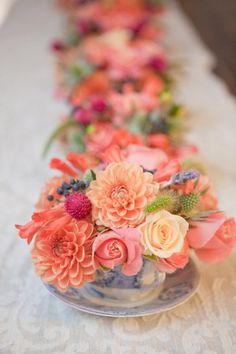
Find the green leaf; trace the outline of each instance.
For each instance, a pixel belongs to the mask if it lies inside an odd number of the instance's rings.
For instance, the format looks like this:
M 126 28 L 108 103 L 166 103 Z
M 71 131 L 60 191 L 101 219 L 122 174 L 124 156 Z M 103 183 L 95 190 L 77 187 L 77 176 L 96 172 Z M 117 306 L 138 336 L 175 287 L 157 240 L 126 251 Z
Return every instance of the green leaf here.
M 209 186 L 207 187 L 200 192 L 200 195 L 203 196 L 206 194 L 209 189 Z
M 181 114 L 183 111 L 183 107 L 181 105 L 175 104 L 171 107 L 169 114 L 171 115 L 169 116 L 181 116 Z
M 150 261 L 156 261 L 157 257 L 154 255 L 144 255 L 143 257 Z
M 90 169 L 91 170 L 86 171 L 85 175 L 84 176 L 85 181 L 90 183 L 91 182 L 94 180 L 96 180 L 96 175 L 94 171 Z
M 45 145 L 43 150 L 42 155 L 44 157 L 46 156 L 51 146 L 51 145 L 56 138 L 57 138 L 69 128 L 76 126 L 77 124 L 74 120 L 70 119 L 69 119 L 65 121 L 55 129 L 49 137 Z
M 194 188 L 195 190 L 199 182 L 199 178 L 197 178 L 194 182 Z
M 220 213 L 222 212 L 221 210 L 213 209 L 207 209 L 209 210 L 201 211 L 200 211 L 188 218 L 193 221 L 202 221 L 207 218 L 211 215 L 216 213 Z
M 101 268 L 104 272 L 107 272 L 111 269 L 109 268 L 108 268 L 100 264 L 99 264 Z
M 71 133 L 68 137 L 69 143 L 69 147 L 70 151 L 80 152 L 84 152 L 85 150 L 85 145 L 83 137 L 84 132 L 79 129 Z

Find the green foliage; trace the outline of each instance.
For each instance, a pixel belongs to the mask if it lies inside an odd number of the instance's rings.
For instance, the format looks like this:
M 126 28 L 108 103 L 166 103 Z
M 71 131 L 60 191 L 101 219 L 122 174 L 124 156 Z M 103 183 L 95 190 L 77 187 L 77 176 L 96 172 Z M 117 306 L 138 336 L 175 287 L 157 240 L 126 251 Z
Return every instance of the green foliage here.
M 150 261 L 156 261 L 157 257 L 154 255 L 143 255 L 143 257 Z
M 72 30 L 70 31 L 68 31 L 67 37 L 67 41 L 69 46 L 74 46 L 78 44 L 80 40 L 80 37 L 76 31 Z
M 90 183 L 94 180 L 96 180 L 96 175 L 94 171 L 90 169 L 91 170 L 86 171 L 85 175 L 84 176 L 85 181 L 89 183 Z
M 85 145 L 83 137 L 83 131 L 81 131 L 80 129 L 72 132 L 70 133 L 72 134 L 68 134 L 68 138 L 69 150 L 71 151 L 80 152 L 84 152 L 85 150 Z
M 177 104 L 173 104 L 173 105 L 170 110 L 169 114 L 171 115 L 169 116 L 182 116 L 183 111 L 183 107 L 182 106 Z
M 193 192 L 188 194 L 180 196 L 180 200 L 181 214 L 186 215 L 188 215 L 192 210 L 196 208 L 199 203 L 200 199 L 200 194 L 198 193 L 193 193 Z
M 172 191 L 164 191 L 160 193 L 157 198 L 146 206 L 144 210 L 145 213 L 150 213 L 155 212 L 161 210 L 173 211 L 177 208 L 178 200 L 176 193 Z
M 46 156 L 54 140 L 64 133 L 65 133 L 65 131 L 72 127 L 74 127 L 78 124 L 75 121 L 69 118 L 56 128 L 49 137 L 44 147 L 42 155 L 44 157 Z
M 67 78 L 67 84 L 70 86 L 72 86 L 79 83 L 81 81 L 85 79 L 92 73 L 93 69 L 92 65 L 89 64 L 85 59 L 81 58 L 74 63 L 74 64 L 69 66 L 66 70 Z
M 216 209 L 209 209 L 207 210 L 201 211 L 197 211 L 192 215 L 191 216 L 191 220 L 194 221 L 203 221 L 209 217 L 210 215 L 221 212 L 223 211 Z

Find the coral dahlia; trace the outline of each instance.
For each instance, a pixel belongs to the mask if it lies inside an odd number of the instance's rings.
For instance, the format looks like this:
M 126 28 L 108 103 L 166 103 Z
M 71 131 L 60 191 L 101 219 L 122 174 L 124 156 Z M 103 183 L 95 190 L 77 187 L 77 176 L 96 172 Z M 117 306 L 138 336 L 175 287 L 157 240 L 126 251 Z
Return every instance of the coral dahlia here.
M 34 247 L 31 252 L 32 260 L 35 266 L 36 272 L 44 281 L 57 287 L 61 291 L 66 291 L 70 287 L 78 288 L 83 286 L 87 282 L 93 281 L 95 277 L 95 270 L 92 257 L 92 246 L 94 238 L 94 229 L 93 225 L 85 220 L 75 221 L 77 220 L 72 220 L 69 224 L 55 232 L 50 233 L 47 238 L 41 236 L 39 231 L 35 241 Z
M 111 163 L 104 171 L 101 171 L 96 174 L 96 180 L 91 183 L 87 194 L 93 206 L 92 213 L 93 218 L 98 225 L 104 225 L 108 227 L 114 228 L 135 227 L 143 221 L 145 217 L 143 209 L 147 203 L 155 197 L 159 189 L 159 184 L 154 182 L 153 181 L 153 176 L 151 173 L 143 172 L 143 169 L 139 165 L 125 162 Z

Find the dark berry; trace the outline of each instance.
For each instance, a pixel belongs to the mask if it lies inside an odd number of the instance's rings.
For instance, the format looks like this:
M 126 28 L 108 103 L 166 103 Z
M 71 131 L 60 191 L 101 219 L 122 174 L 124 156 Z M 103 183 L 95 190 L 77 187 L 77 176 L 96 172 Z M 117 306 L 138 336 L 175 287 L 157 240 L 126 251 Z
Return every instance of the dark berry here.
M 86 188 L 86 185 L 84 181 L 78 181 L 78 184 L 79 188 L 83 189 Z
M 57 187 L 57 192 L 59 195 L 63 195 L 63 190 L 60 186 L 58 189 Z
M 70 180 L 70 184 L 73 185 L 76 183 L 75 179 L 71 178 Z
M 72 188 L 74 191 L 78 191 L 80 187 L 79 187 L 78 183 L 75 183 Z
M 54 52 L 59 52 L 65 49 L 65 45 L 64 44 L 61 40 L 57 39 L 58 40 L 54 40 L 51 44 L 51 50 Z
M 62 184 L 62 188 L 67 190 L 71 189 L 70 183 L 69 185 L 67 182 L 63 182 Z
M 47 197 L 48 201 L 53 201 L 54 200 L 54 196 L 52 195 L 48 195 Z

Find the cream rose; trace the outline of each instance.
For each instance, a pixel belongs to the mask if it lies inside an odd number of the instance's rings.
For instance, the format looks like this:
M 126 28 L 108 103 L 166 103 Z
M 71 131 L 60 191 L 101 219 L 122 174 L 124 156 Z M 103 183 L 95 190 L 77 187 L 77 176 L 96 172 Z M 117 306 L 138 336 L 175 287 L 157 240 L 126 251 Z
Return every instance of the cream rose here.
M 186 234 L 188 230 L 189 225 L 183 217 L 176 215 L 174 215 L 164 209 L 156 213 L 148 215 L 145 222 L 141 224 L 138 228 L 140 232 L 141 236 L 141 243 L 144 248 L 144 253 L 148 254 L 152 254 L 157 256 L 161 258 L 166 258 L 170 257 L 175 253 L 180 252 L 183 247 Z

